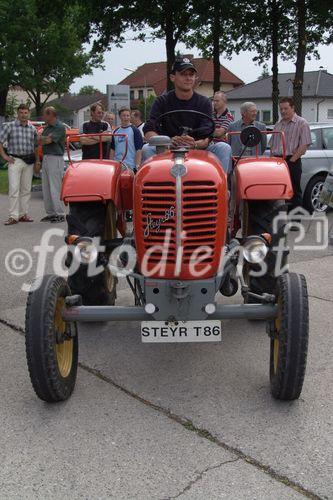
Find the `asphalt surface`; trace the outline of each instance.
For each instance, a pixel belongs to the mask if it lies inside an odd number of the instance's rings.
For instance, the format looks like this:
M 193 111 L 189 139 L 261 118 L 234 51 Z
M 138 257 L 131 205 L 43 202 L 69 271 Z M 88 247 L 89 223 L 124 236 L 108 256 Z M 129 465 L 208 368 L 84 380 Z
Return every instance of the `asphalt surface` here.
M 37 257 L 32 247 L 39 245 L 44 231 L 55 226 L 37 222 L 43 215 L 41 196 L 34 193 L 31 207 L 36 223 L 1 228 L 0 251 L 1 258 L 0 321 L 1 432 L 0 437 L 0 499 L 96 498 L 183 499 L 256 499 L 333 498 L 332 460 L 333 370 L 332 360 L 333 246 L 321 251 L 313 249 L 291 251 L 290 270 L 304 274 L 307 279 L 310 297 L 310 341 L 307 373 L 301 398 L 295 402 L 277 402 L 270 397 L 268 372 L 269 340 L 265 333 L 265 323 L 240 320 L 222 321 L 222 342 L 218 344 L 141 344 L 138 322 L 80 325 L 80 365 L 75 392 L 67 402 L 55 405 L 45 404 L 36 397 L 31 386 L 26 366 L 24 346 L 24 320 L 26 293 L 20 288 L 34 277 Z M 22 248 L 33 255 L 32 269 L 24 276 L 14 276 L 6 270 L 7 254 L 17 248 Z M 121 281 L 118 294 L 118 304 L 132 304 L 133 300 L 125 284 Z M 313 245 L 315 240 L 315 221 L 306 229 L 305 242 Z M 62 233 L 51 238 L 55 251 L 63 245 Z M 0 211 L 6 218 L 7 198 L 0 195 Z M 54 254 L 50 252 L 45 271 L 52 272 Z M 291 233 L 290 245 L 292 249 L 297 233 Z M 226 302 L 238 303 L 241 298 L 237 295 Z M 66 228 L 64 224 L 56 224 L 59 233 Z M 329 223 L 333 223 L 333 214 L 329 214 Z

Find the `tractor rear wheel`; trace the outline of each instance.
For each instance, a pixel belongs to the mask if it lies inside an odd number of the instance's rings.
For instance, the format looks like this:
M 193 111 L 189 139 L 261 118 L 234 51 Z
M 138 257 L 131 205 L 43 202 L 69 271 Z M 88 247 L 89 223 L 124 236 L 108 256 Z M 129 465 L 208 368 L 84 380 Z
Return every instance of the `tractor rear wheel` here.
M 270 378 L 271 392 L 274 398 L 284 400 L 293 400 L 299 398 L 302 390 L 306 367 L 309 331 L 309 318 L 308 297 L 306 281 L 304 276 L 294 273 L 288 273 L 280 276 L 277 281 L 277 301 L 279 308 L 278 314 L 274 325 L 270 348 Z
M 45 275 L 42 280 L 39 287 L 29 293 L 27 302 L 26 313 L 26 356 L 30 376 L 33 387 L 38 397 L 47 402 L 57 402 L 65 400 L 70 396 L 75 386 L 78 361 L 78 339 L 76 323 L 67 323 L 62 318 L 62 311 L 65 306 L 65 297 L 72 294 L 65 279 L 54 275 Z

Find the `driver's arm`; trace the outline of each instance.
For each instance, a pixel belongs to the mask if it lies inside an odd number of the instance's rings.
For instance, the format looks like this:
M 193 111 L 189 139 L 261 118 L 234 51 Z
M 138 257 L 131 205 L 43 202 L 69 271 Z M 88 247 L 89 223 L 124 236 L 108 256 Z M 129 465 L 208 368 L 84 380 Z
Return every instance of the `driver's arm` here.
M 202 139 L 195 141 L 195 149 L 206 149 L 209 143 L 209 139 L 207 137 L 206 139 Z

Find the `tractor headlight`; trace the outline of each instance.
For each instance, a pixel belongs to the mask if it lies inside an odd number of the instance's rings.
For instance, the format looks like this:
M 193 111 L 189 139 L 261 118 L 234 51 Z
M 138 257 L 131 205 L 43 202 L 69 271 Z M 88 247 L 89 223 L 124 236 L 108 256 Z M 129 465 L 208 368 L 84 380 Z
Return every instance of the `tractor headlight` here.
M 98 252 L 96 247 L 93 242 L 92 238 L 83 237 L 85 238 L 78 238 L 75 242 L 75 248 L 74 252 L 75 256 L 81 263 L 85 264 L 89 264 L 97 260 Z
M 251 236 L 246 238 L 245 242 L 243 244 L 243 255 L 246 260 L 247 261 L 252 264 L 258 264 L 264 260 L 268 252 L 268 248 L 267 243 L 263 237 L 257 236 Z

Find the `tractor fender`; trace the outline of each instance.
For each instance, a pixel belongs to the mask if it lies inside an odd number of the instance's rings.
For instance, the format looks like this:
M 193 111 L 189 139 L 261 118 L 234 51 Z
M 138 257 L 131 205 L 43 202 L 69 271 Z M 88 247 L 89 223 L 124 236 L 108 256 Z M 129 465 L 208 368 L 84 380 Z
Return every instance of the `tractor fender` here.
M 70 164 L 64 176 L 61 194 L 61 198 L 66 205 L 70 202 L 97 201 L 101 201 L 105 202 L 112 200 L 117 208 L 121 207 L 120 185 L 121 163 L 114 161 L 93 159 L 91 160 L 85 160 Z
M 293 189 L 288 167 L 286 163 L 282 158 L 268 157 L 248 157 L 240 160 L 236 167 L 235 171 L 237 191 L 236 192 L 237 200 L 290 200 L 293 196 Z

